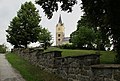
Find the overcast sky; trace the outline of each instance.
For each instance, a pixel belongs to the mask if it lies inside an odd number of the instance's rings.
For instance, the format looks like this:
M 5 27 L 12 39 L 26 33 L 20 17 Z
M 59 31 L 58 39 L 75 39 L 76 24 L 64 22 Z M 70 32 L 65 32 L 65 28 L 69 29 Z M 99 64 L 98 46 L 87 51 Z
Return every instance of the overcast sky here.
M 64 22 L 65 30 L 65 36 L 69 37 L 72 32 L 76 30 L 77 21 L 79 20 L 83 13 L 80 8 L 80 3 L 82 2 L 78 2 L 78 4 L 73 7 L 73 12 L 71 13 L 63 12 L 59 10 L 57 11 L 59 12 L 55 12 L 52 18 L 53 19 L 48 20 L 43 11 L 39 5 L 35 4 L 37 8 L 39 11 L 40 15 L 42 18 L 41 22 L 39 23 L 43 26 L 41 27 L 49 28 L 47 29 L 51 32 L 53 39 L 55 45 L 55 31 L 56 25 L 58 22 L 59 15 L 61 14 L 62 20 L 63 24 Z M 13 18 L 16 16 L 18 10 L 20 9 L 21 5 L 22 4 L 27 1 L 33 1 L 31 2 L 35 3 L 35 0 L 0 0 L 0 44 L 4 44 L 3 43 L 9 47 L 10 49 L 11 47 L 11 46 L 8 42 L 7 44 L 6 38 L 6 34 L 8 34 L 4 31 L 8 28 L 10 22 L 12 19 Z

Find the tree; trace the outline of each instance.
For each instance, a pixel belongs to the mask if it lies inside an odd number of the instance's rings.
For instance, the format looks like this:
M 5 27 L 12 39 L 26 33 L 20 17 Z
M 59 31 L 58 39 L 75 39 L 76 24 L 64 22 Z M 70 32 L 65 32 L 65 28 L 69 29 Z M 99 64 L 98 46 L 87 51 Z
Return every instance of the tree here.
M 14 17 L 10 23 L 10 25 L 7 31 L 6 29 L 7 34 L 8 33 L 7 37 L 7 41 L 13 45 L 15 46 L 13 47 L 19 47 L 20 46 L 20 42 L 22 41 L 19 41 L 20 37 L 20 32 L 19 34 L 20 28 L 19 29 L 20 22 L 18 17 Z
M 17 12 L 17 16 L 13 18 L 11 22 L 10 21 L 10 25 L 9 28 L 5 31 L 8 33 L 7 37 L 7 41 L 13 45 L 15 46 L 13 47 L 18 47 L 25 46 L 23 47 L 27 48 L 27 44 L 29 44 L 31 42 L 36 42 L 38 39 L 38 37 L 40 30 L 39 22 L 41 21 L 38 11 L 35 6 L 32 2 L 24 2 L 26 3 L 21 5 L 21 9 Z
M 95 31 L 93 29 L 83 26 L 79 28 L 79 30 L 74 31 L 70 36 L 70 40 L 72 44 L 73 42 L 73 46 L 74 45 L 78 48 L 84 48 L 82 47 L 87 45 L 87 48 L 91 49 L 92 48 L 95 41 Z
M 119 17 L 120 12 L 119 7 L 120 9 L 120 2 L 119 0 L 113 1 L 115 0 L 82 0 L 83 6 L 83 8 L 86 14 L 89 21 L 90 22 L 96 26 L 94 27 L 100 27 L 100 29 L 102 33 L 103 34 L 109 37 L 111 37 L 111 39 L 113 39 L 114 48 L 115 48 L 117 53 L 116 58 L 116 60 L 119 64 L 120 62 L 120 34 L 119 29 L 120 31 L 120 25 L 119 20 L 120 22 L 120 15 Z
M 77 0 L 36 0 L 36 3 L 40 5 L 43 9 L 45 13 L 49 19 L 52 18 L 53 15 L 53 11 L 54 12 L 58 10 L 58 2 L 62 3 L 61 6 L 61 8 L 63 11 L 72 12 L 72 8 L 76 3 L 77 5 Z
M 39 38 L 38 41 L 43 45 L 41 46 L 45 49 L 47 49 L 47 47 L 48 47 L 53 43 L 50 42 L 52 38 L 51 34 L 47 29 L 43 28 L 42 28 L 39 34 Z
M 94 43 L 93 41 L 92 44 L 89 44 L 88 47 L 91 48 L 89 47 L 93 48 L 93 44 L 97 46 L 96 50 L 97 49 L 101 50 L 105 50 L 106 46 L 107 48 L 109 44 L 110 47 L 110 41 L 106 35 L 102 36 L 101 31 L 100 32 L 99 27 L 97 28 L 94 27 L 88 20 L 86 15 L 84 14 L 78 22 L 77 26 L 77 30 L 72 33 L 71 36 L 71 37 L 75 38 L 73 36 L 79 35 L 80 37 L 81 35 L 81 34 L 79 34 L 76 32 L 80 31 L 84 31 L 82 30 L 81 29 L 81 27 L 88 27 L 83 29 L 86 29 L 86 30 L 87 31 L 87 29 L 89 29 L 91 29 L 92 31 L 93 33 L 94 31 L 94 37 L 93 35 L 94 39 Z M 88 36 L 84 33 L 86 32 L 83 33 L 82 32 L 82 37 L 83 36 L 87 38 L 88 38 L 89 35 L 92 35 L 90 34 L 92 33 L 90 32 L 89 31 L 89 30 L 88 31 L 88 32 L 85 33 L 89 33 L 91 33 L 89 34 Z M 78 42 L 82 40 L 77 40 L 77 41 L 73 39 L 71 40 Z M 75 33 L 76 35 L 74 35 Z M 87 44 L 86 42 L 85 44 Z M 88 40 L 89 42 L 89 39 Z

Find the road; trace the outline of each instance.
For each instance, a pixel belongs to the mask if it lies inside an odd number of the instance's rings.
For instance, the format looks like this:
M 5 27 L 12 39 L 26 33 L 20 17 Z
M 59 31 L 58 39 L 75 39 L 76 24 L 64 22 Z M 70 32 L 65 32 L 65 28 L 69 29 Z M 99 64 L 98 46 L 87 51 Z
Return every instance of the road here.
M 13 68 L 12 68 L 10 63 L 5 59 L 5 54 L 0 54 L 0 81 L 25 81 L 19 73 L 18 71 L 17 71 Z

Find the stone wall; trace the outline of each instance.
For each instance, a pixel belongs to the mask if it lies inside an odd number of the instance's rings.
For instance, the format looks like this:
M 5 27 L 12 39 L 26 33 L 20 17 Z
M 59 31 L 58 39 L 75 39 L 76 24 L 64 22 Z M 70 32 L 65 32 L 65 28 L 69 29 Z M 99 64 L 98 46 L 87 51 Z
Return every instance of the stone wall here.
M 89 55 L 74 56 L 69 57 L 65 57 L 61 58 L 61 57 L 56 58 L 55 63 L 56 67 L 55 67 L 57 71 L 55 71 L 57 75 L 58 73 L 60 77 L 67 79 L 70 81 L 90 81 L 91 75 L 92 77 L 91 73 L 92 74 L 91 70 L 90 65 L 97 64 L 99 63 L 99 55 L 95 54 L 91 54 Z
M 100 64 L 99 65 L 95 65 L 91 66 L 92 70 L 91 68 L 94 78 L 93 76 L 92 81 L 120 81 L 120 65 L 114 64 Z
M 99 64 L 100 62 L 100 55 L 98 54 L 93 54 L 77 56 L 62 57 L 61 52 L 62 51 L 55 51 L 47 52 L 43 52 L 43 50 L 39 49 L 14 49 L 13 51 L 20 55 L 22 57 L 30 62 L 30 63 L 36 65 L 34 66 L 39 66 L 40 68 L 45 70 L 49 72 L 51 72 L 63 78 L 68 80 L 69 81 L 120 81 L 120 65 L 103 65 Z

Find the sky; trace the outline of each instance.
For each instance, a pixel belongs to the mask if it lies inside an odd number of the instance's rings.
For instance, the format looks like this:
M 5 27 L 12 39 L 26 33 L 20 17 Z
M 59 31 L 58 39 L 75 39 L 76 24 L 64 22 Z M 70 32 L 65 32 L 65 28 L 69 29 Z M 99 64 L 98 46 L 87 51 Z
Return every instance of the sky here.
M 59 16 L 61 13 L 62 21 L 64 23 L 65 31 L 65 36 L 68 37 L 69 37 L 72 32 L 76 30 L 77 26 L 76 28 L 77 24 L 77 21 L 80 20 L 80 19 L 83 14 L 83 13 L 80 7 L 81 6 L 81 2 L 82 1 L 78 0 L 78 4 L 73 7 L 73 9 L 72 13 L 69 13 L 61 11 L 60 9 L 56 12 L 54 12 L 52 19 L 47 19 L 47 17 L 46 17 L 44 12 L 43 11 L 43 10 L 39 5 L 35 4 L 35 0 L 0 0 L 0 44 L 5 44 L 9 49 L 12 48 L 12 45 L 7 42 L 6 37 L 6 33 L 7 35 L 6 30 L 7 30 L 11 20 L 17 15 L 17 13 L 21 6 L 21 4 L 23 4 L 27 1 L 32 1 L 35 5 L 39 11 L 40 16 L 43 17 L 40 19 L 42 19 L 40 23 L 40 26 L 41 24 L 43 28 L 44 27 L 48 29 L 50 31 L 53 38 L 52 42 L 53 41 L 54 42 L 53 45 L 55 45 L 55 41 L 56 29 L 56 25 L 58 22 Z

